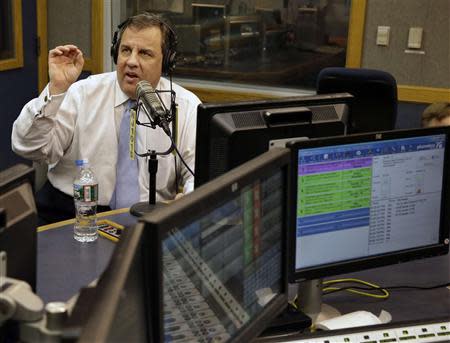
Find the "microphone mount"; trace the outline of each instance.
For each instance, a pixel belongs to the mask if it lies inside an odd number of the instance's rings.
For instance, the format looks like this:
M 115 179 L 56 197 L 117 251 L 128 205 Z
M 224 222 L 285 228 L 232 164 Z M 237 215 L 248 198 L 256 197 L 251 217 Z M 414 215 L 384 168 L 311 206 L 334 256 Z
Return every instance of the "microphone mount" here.
M 156 126 L 160 126 L 169 137 L 171 141 L 170 147 L 165 151 L 159 152 L 150 149 L 145 153 L 134 152 L 139 157 L 143 157 L 148 158 L 149 186 L 149 198 L 148 202 L 139 202 L 131 206 L 130 213 L 136 217 L 140 217 L 158 207 L 165 206 L 160 203 L 156 204 L 156 176 L 158 168 L 158 161 L 157 156 L 162 155 L 162 156 L 170 154 L 175 149 L 176 133 L 175 129 L 170 130 L 168 125 L 161 123 L 163 121 L 167 124 L 173 121 L 176 114 L 175 92 L 172 89 L 167 91 L 160 91 L 154 90 L 154 93 L 158 98 L 164 110 L 164 120 L 160 120 L 160 116 L 153 116 L 149 113 L 147 108 L 142 103 L 139 96 L 136 119 L 136 124 L 149 128 L 156 129 Z M 171 98 L 171 105 L 170 110 L 167 109 L 160 97 L 158 93 L 162 93 L 165 92 L 170 92 Z M 139 122 L 139 114 L 141 109 L 143 109 L 149 122 Z
M 172 84 L 170 90 L 155 90 L 147 81 L 140 81 L 137 85 L 136 92 L 138 104 L 138 113 L 136 121 L 136 124 L 148 127 L 155 129 L 157 125 L 163 129 L 168 136 L 171 136 L 168 124 L 173 121 L 176 107 L 175 98 L 175 93 L 172 89 Z M 162 93 L 170 93 L 170 109 L 168 109 L 162 100 L 160 94 Z M 143 111 L 146 115 L 148 122 L 143 122 L 139 121 L 139 117 L 140 109 L 143 109 Z

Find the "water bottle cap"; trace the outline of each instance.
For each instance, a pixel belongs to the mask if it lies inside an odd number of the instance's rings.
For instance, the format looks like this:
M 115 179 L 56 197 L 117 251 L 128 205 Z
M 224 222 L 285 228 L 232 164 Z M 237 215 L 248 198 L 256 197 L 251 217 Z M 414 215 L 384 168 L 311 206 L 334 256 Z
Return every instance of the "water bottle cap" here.
M 76 166 L 82 166 L 86 164 L 88 164 L 88 159 L 79 159 L 75 161 Z

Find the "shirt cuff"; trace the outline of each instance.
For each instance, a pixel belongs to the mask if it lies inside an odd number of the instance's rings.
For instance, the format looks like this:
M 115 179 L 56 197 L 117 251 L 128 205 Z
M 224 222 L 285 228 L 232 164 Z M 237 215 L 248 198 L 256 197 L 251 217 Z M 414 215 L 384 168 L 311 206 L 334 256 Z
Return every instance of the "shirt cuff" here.
M 38 98 L 38 106 L 36 106 L 40 109 L 36 112 L 35 117 L 39 118 L 42 117 L 46 117 L 56 113 L 60 106 L 64 98 L 66 93 L 63 93 L 55 95 L 50 95 L 49 90 L 49 85 L 47 85 Z

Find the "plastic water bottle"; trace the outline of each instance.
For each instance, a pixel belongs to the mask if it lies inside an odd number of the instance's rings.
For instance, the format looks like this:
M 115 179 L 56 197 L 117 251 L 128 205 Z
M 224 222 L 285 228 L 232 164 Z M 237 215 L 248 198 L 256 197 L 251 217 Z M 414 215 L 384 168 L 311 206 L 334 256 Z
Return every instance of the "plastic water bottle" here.
M 81 242 L 90 242 L 94 241 L 98 238 L 97 227 L 97 212 L 98 190 L 98 183 L 93 172 L 89 167 L 88 159 L 84 159 L 82 160 L 76 160 L 76 164 L 79 169 L 78 174 L 75 179 L 73 186 L 76 217 L 74 227 L 74 239 Z

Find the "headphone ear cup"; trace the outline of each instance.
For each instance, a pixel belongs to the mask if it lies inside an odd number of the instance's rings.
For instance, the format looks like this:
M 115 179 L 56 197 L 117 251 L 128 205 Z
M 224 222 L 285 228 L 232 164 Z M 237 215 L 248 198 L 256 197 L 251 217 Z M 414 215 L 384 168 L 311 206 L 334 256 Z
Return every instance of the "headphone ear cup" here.
M 169 43 L 165 52 L 164 57 L 163 73 L 165 74 L 169 74 L 170 73 L 174 70 L 176 62 L 176 55 L 177 37 L 171 26 L 166 23 L 164 24 L 169 28 L 170 32 L 169 37 Z
M 114 44 L 111 48 L 111 55 L 113 59 L 113 61 L 116 65 L 117 63 L 117 48 Z
M 168 59 L 168 69 L 167 67 L 168 72 L 172 72 L 174 70 L 176 62 L 176 51 L 172 50 L 169 54 Z
M 113 60 L 115 64 L 117 64 L 118 56 L 118 48 L 117 43 L 114 48 L 114 53 Z
M 112 53 L 111 53 L 114 63 L 117 64 L 117 48 L 116 43 L 112 48 Z
M 162 67 L 162 74 L 164 75 L 168 73 L 168 57 L 167 52 L 166 50 L 163 54 Z
M 165 54 L 164 54 L 163 58 L 162 69 L 162 73 L 164 74 L 168 74 L 172 72 L 175 66 L 175 64 L 176 52 L 170 49 L 169 48 Z
M 116 30 L 114 33 L 112 41 L 111 49 L 110 50 L 110 54 L 113 59 L 114 63 L 117 64 L 118 49 L 117 45 L 118 37 L 119 30 Z
M 127 19 L 118 25 L 117 29 L 114 33 L 111 44 L 111 50 L 110 52 L 112 57 L 115 64 L 117 64 L 118 56 L 118 51 L 120 43 L 121 36 L 123 32 L 128 25 L 130 21 L 130 18 L 127 18 Z

